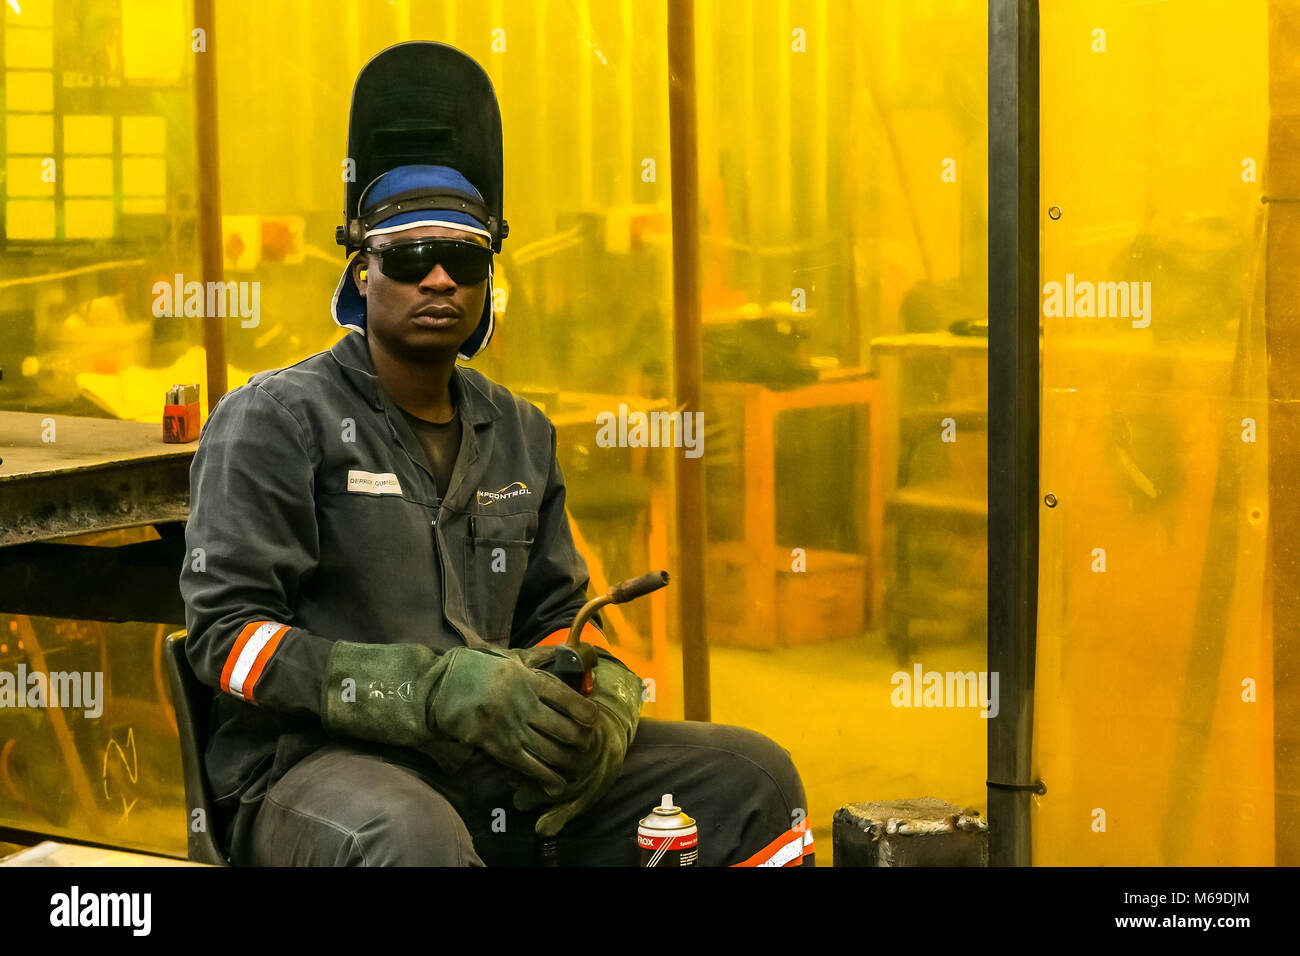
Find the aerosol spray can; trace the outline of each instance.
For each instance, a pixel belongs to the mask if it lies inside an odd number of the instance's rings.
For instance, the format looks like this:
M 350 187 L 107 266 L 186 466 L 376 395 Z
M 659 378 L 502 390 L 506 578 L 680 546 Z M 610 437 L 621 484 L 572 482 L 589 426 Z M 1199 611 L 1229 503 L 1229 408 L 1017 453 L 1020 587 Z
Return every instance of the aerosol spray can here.
M 640 852 L 640 867 L 666 867 L 695 866 L 698 858 L 698 838 L 696 822 L 673 803 L 673 794 L 664 794 L 660 806 L 654 808 L 648 816 L 638 822 L 638 845 Z

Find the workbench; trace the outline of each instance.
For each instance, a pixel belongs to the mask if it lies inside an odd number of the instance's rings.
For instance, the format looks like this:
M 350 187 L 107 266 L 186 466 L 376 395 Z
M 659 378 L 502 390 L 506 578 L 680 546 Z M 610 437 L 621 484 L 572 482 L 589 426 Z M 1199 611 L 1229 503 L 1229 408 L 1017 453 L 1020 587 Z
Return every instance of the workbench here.
M 871 339 L 871 352 L 881 363 L 881 396 L 879 473 L 883 476 L 885 636 L 900 663 L 910 660 L 917 649 L 910 625 L 918 622 L 952 642 L 982 640 L 986 628 L 987 450 L 988 409 L 987 388 L 988 337 L 942 331 L 905 333 Z M 961 439 L 946 443 L 940 438 L 944 422 L 951 420 Z M 927 377 L 909 380 L 909 371 L 920 369 Z
M 184 801 L 171 704 L 160 666 L 161 635 L 185 623 L 185 611 L 178 584 L 185 553 L 184 526 L 189 500 L 189 467 L 198 443 L 164 443 L 161 424 L 38 413 L 0 411 L 0 670 L 98 672 L 102 677 L 102 718 L 87 718 L 78 707 L 6 708 L 0 731 L 0 836 L 29 843 L 33 834 L 48 834 L 184 857 Z
M 189 466 L 198 443 L 164 444 L 161 425 L 40 413 L 0 412 L 0 609 L 5 612 L 100 621 L 184 621 L 184 607 L 177 583 L 185 549 L 183 531 L 189 503 Z M 160 539 L 112 548 L 58 541 L 76 536 L 149 525 L 157 529 Z
M 882 519 L 877 419 L 879 381 L 858 369 L 843 369 L 815 382 L 784 388 L 741 382 L 714 382 L 705 389 L 711 414 L 730 415 L 741 447 L 737 492 L 742 498 L 743 521 L 739 540 L 710 540 L 711 642 L 767 649 L 855 635 L 874 625 L 883 599 L 879 565 Z M 785 412 L 832 408 L 852 409 L 857 417 L 855 432 L 859 437 L 840 460 L 815 462 L 815 467 L 846 470 L 855 491 L 847 501 L 826 503 L 823 507 L 837 509 L 859 532 L 858 548 L 848 551 L 801 548 L 806 565 L 794 570 L 794 542 L 777 542 L 777 423 Z

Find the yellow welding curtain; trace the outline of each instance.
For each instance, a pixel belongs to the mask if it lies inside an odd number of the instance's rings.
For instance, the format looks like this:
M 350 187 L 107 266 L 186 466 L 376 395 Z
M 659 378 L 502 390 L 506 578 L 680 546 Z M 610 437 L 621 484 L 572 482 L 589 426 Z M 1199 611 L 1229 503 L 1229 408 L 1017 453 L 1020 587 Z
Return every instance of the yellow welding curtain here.
M 1041 491 L 1058 503 L 1042 507 L 1034 762 L 1049 791 L 1034 801 L 1033 854 L 1038 865 L 1269 865 L 1274 859 L 1271 625 L 1267 592 L 1268 446 L 1263 284 L 1265 160 L 1268 100 L 1268 10 L 1263 0 L 1230 4 L 1185 0 L 1177 3 L 1042 4 L 1041 167 L 1043 313 Z

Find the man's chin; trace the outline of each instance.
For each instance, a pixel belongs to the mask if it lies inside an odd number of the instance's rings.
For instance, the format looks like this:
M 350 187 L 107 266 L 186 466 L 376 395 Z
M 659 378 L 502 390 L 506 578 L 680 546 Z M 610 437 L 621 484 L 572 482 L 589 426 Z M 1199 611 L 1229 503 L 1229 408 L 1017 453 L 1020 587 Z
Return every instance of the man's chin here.
M 449 356 L 454 358 L 470 334 L 457 327 L 446 329 L 435 329 L 415 328 L 406 330 L 401 337 L 400 348 L 405 355 L 422 360 L 439 359 Z

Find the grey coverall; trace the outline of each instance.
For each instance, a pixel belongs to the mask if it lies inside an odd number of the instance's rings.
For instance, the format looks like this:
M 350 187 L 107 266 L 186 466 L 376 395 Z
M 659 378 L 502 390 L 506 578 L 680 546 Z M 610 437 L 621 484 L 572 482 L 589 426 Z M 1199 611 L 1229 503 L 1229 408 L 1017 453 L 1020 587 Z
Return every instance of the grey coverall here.
M 450 387 L 463 424 L 462 440 L 448 492 L 440 498 L 419 442 L 378 381 L 364 336 L 351 332 L 331 348 L 284 369 L 259 373 L 220 399 L 205 425 L 191 468 L 191 499 L 180 588 L 186 603 L 187 653 L 198 678 L 216 689 L 205 763 L 220 817 L 218 833 L 235 864 L 429 864 L 528 863 L 533 857 L 532 823 L 543 810 L 516 812 L 504 771 L 485 755 L 452 740 L 414 750 L 328 736 L 321 727 L 321 683 L 332 642 L 423 643 L 435 649 L 529 647 L 568 627 L 585 600 L 589 573 L 570 536 L 554 427 L 541 411 L 475 371 L 457 366 Z M 700 863 L 736 864 L 781 846 L 780 862 L 790 858 L 805 815 L 804 790 L 787 752 L 762 735 L 735 727 L 644 719 L 611 792 L 561 834 L 561 863 L 636 864 L 636 822 L 668 791 L 700 822 Z M 810 835 L 803 833 L 802 863 L 811 865 Z

